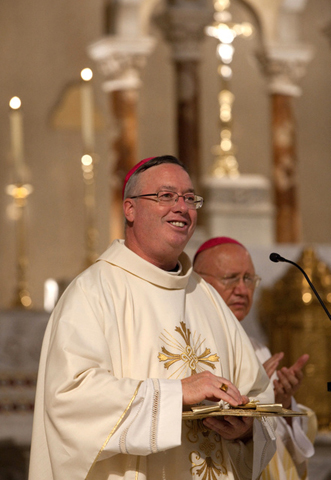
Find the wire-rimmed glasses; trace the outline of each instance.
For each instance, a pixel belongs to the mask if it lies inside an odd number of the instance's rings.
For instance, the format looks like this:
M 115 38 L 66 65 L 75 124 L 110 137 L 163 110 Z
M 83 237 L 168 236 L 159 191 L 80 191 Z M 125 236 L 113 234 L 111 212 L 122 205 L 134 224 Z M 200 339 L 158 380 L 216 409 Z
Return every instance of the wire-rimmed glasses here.
M 155 200 L 161 205 L 173 206 L 177 203 L 180 197 L 182 197 L 185 203 L 189 209 L 198 209 L 202 207 L 203 203 L 203 197 L 190 192 L 182 195 L 177 194 L 179 193 L 168 191 L 161 191 L 157 193 L 145 194 L 127 197 L 133 199 L 137 198 L 152 197 L 156 197 Z

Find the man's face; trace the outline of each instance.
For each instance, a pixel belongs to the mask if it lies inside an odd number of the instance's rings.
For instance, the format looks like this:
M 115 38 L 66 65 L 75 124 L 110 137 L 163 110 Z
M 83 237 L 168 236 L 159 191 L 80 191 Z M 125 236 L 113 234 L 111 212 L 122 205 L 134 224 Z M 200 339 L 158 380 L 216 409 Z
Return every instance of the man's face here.
M 188 208 L 183 198 L 179 198 L 177 203 L 172 206 L 160 205 L 153 196 L 134 199 L 126 199 L 124 203 L 124 211 L 129 225 L 126 232 L 126 245 L 142 257 L 161 268 L 170 269 L 176 265 L 178 257 L 183 250 L 194 231 L 197 219 L 197 210 Z M 181 195 L 194 191 L 189 175 L 180 166 L 173 164 L 164 164 L 152 167 L 140 174 L 135 195 L 157 193 L 162 190 L 175 192 Z
M 254 287 L 248 287 L 243 280 L 244 276 L 255 277 L 255 269 L 248 251 L 240 245 L 232 244 L 223 244 L 204 251 L 198 255 L 194 268 L 202 277 L 216 289 L 235 316 L 240 322 L 246 317 L 250 310 L 252 304 L 254 292 Z M 220 280 L 230 278 L 240 277 L 240 281 L 233 285 L 226 285 Z

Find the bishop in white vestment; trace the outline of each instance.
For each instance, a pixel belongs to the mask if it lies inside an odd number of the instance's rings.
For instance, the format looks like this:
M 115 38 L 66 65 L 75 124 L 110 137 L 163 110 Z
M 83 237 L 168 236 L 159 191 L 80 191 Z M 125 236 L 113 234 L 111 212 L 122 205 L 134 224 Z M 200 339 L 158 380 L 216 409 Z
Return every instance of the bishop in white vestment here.
M 180 165 L 155 165 L 140 174 L 136 189 L 144 195 L 130 194 L 125 213 L 135 237 L 115 241 L 99 260 L 76 278 L 61 297 L 49 321 L 42 348 L 37 389 L 29 476 L 29 480 L 241 480 L 256 480 L 276 450 L 272 422 L 256 419 L 253 423 L 253 433 L 246 439 L 227 440 L 201 421 L 182 421 L 183 404 L 188 392 L 187 385 L 201 385 L 210 380 L 214 393 L 211 397 L 227 398 L 227 393 L 220 390 L 221 382 L 226 382 L 230 392 L 239 390 L 240 394 L 269 403 L 274 399 L 267 375 L 256 357 L 247 335 L 220 297 L 194 272 L 187 254 L 172 255 L 183 249 L 194 230 L 196 215 L 194 203 L 196 198 L 188 175 Z M 166 188 L 170 190 L 161 201 L 147 198 L 155 196 Z M 159 257 L 177 268 L 159 268 Z

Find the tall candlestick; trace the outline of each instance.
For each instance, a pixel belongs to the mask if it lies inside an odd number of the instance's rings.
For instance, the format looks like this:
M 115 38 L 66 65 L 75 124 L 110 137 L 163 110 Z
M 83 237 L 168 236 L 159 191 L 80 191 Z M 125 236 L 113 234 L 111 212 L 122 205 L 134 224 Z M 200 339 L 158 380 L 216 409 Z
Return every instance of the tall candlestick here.
M 32 308 L 32 300 L 29 292 L 27 276 L 28 260 L 26 241 L 26 209 L 28 196 L 32 193 L 33 189 L 30 184 L 23 184 L 20 182 L 15 183 L 7 186 L 7 193 L 13 198 L 14 206 L 17 210 L 17 216 L 15 220 L 16 229 L 17 273 L 17 282 L 13 304 L 14 307 Z
M 18 97 L 14 97 L 9 101 L 10 111 L 10 120 L 11 142 L 11 153 L 17 177 L 17 180 L 22 181 L 23 171 L 24 166 L 23 155 L 23 126 L 22 113 L 20 108 L 21 106 L 21 101 Z
M 91 81 L 93 74 L 92 69 L 86 68 L 81 71 L 81 77 L 83 80 L 81 87 L 81 111 L 82 133 L 83 140 L 84 146 L 84 152 L 89 154 L 93 153 L 94 147 L 94 108 L 93 93 Z

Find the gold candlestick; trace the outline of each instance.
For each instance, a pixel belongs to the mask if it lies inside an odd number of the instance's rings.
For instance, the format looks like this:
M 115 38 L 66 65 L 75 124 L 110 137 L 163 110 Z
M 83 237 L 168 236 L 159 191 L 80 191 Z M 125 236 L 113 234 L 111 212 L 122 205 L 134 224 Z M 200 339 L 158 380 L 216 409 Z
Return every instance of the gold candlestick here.
M 16 96 L 11 98 L 9 104 L 10 108 L 9 119 L 10 123 L 11 145 L 11 158 L 13 163 L 14 171 L 15 181 L 22 182 L 24 181 L 25 173 L 25 169 L 23 151 L 23 121 L 21 107 L 21 101 L 19 97 Z
M 94 103 L 92 86 L 91 81 L 93 77 L 92 69 L 84 68 L 81 72 L 81 77 L 83 81 L 81 88 L 81 120 L 82 128 L 83 150 L 84 153 L 81 159 L 81 164 L 85 189 L 84 194 L 85 218 L 86 253 L 85 262 L 85 268 L 94 263 L 98 256 L 97 249 L 99 234 L 96 225 L 96 209 L 95 186 L 95 180 L 97 157 L 94 151 Z
M 81 159 L 81 164 L 83 172 L 83 177 L 85 189 L 84 192 L 85 220 L 86 253 L 85 262 L 85 268 L 86 268 L 95 262 L 98 256 L 97 249 L 99 234 L 96 225 L 96 210 L 95 187 L 95 175 L 96 155 L 84 154 Z
M 232 44 L 235 38 L 239 36 L 248 37 L 252 34 L 253 28 L 251 24 L 243 22 L 242 24 L 232 22 L 232 17 L 229 11 L 230 5 L 230 0 L 214 0 L 214 23 L 206 28 L 206 34 L 217 39 L 219 42 L 217 48 L 217 54 L 220 60 L 220 64 L 218 68 L 218 73 L 221 79 L 221 91 L 218 96 L 221 127 L 220 132 L 220 143 L 212 148 L 212 152 L 215 157 L 211 171 L 212 175 L 218 177 L 235 177 L 239 176 L 239 168 L 236 156 L 236 149 L 232 139 L 232 105 L 234 101 L 234 96 L 230 89 L 230 82 L 232 75 L 231 63 L 234 55 L 234 48 Z
M 32 300 L 29 291 L 27 278 L 28 262 L 28 258 L 26 246 L 26 215 L 27 197 L 33 192 L 33 187 L 29 184 L 16 183 L 14 184 L 8 185 L 6 190 L 9 195 L 12 196 L 15 210 L 16 236 L 16 260 L 17 282 L 14 298 L 12 305 L 14 307 L 19 307 L 28 309 L 32 307 Z

